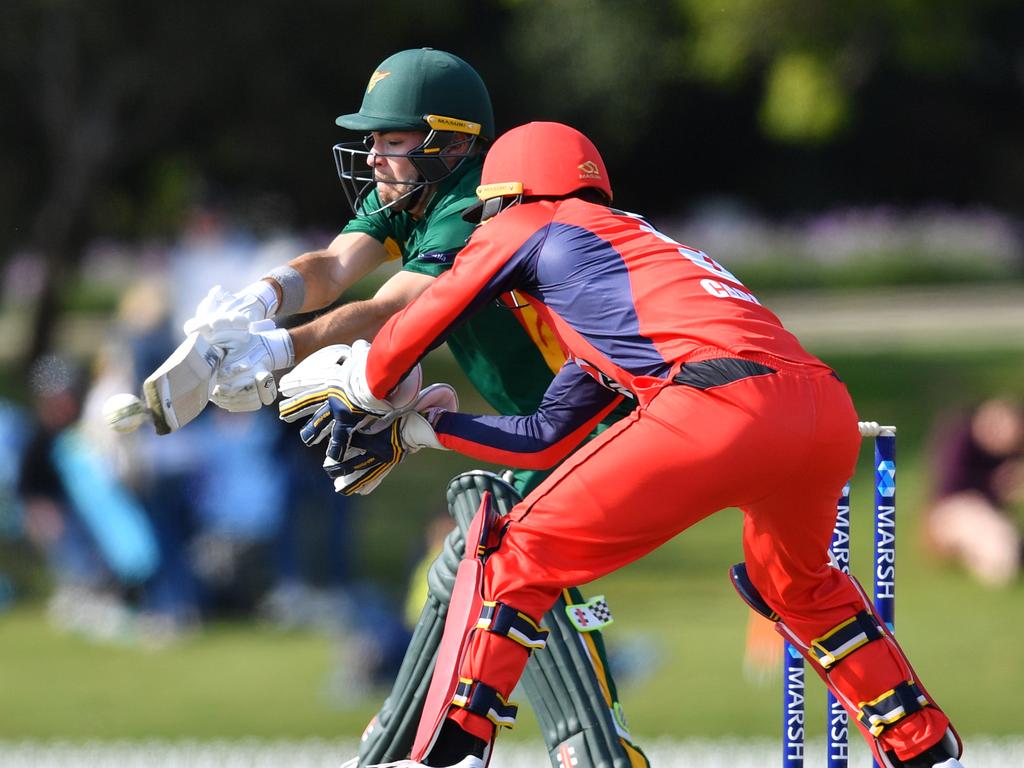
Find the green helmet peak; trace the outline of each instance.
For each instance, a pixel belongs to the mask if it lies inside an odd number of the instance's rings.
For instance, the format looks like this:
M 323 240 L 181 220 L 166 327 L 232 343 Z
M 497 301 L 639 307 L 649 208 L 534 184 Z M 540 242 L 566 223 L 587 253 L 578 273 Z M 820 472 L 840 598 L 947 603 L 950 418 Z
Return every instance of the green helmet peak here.
M 403 50 L 385 59 L 370 76 L 359 112 L 339 116 L 335 122 L 342 127 L 357 131 L 432 130 L 425 117 L 431 115 L 479 125 L 479 136 L 493 140 L 495 132 L 493 110 L 487 89 L 479 75 L 467 62 L 452 54 L 430 48 Z
M 489 96 L 482 79 L 470 65 L 456 56 L 429 48 L 400 51 L 383 61 L 370 77 L 359 112 L 340 116 L 336 122 L 343 127 L 367 134 L 362 141 L 338 143 L 333 149 L 339 178 L 354 213 L 358 216 L 372 215 L 388 209 L 394 212 L 413 209 L 432 187 L 458 171 L 468 159 L 482 155 L 483 145 L 495 136 L 493 114 Z M 425 137 L 418 146 L 399 155 L 389 154 L 386 147 L 375 148 L 373 132 L 422 131 Z M 372 167 L 374 157 L 402 157 L 408 159 L 417 172 L 415 180 L 378 179 Z M 400 184 L 406 191 L 388 203 L 370 203 L 370 194 L 378 184 Z

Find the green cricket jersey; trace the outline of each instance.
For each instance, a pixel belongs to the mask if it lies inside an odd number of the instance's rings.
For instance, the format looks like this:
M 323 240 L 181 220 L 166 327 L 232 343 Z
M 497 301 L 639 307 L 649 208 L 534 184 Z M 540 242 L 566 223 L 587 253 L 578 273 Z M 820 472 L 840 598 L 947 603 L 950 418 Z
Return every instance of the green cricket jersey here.
M 474 315 L 448 338 L 447 343 L 456 360 L 474 386 L 498 413 L 506 415 L 525 415 L 535 412 L 554 373 L 565 359 L 546 326 L 532 337 L 516 311 L 491 304 Z M 422 218 L 416 219 L 405 212 L 384 211 L 352 219 L 343 231 L 368 233 L 402 258 L 403 269 L 437 277 L 451 267 L 457 254 L 471 235 L 474 225 L 463 220 L 462 213 L 477 200 L 475 191 L 480 182 L 482 158 L 468 161 L 450 177 L 441 182 Z M 380 205 L 375 189 L 366 204 L 371 209 Z

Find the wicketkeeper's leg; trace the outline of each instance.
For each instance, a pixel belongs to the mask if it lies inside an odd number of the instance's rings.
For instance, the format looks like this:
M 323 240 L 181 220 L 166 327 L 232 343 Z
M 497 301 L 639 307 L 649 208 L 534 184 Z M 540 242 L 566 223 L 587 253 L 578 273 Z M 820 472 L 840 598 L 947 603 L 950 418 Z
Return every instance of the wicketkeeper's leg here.
M 682 387 L 664 388 L 639 416 L 626 418 L 564 462 L 547 481 L 511 512 L 497 545 L 488 544 L 477 581 L 482 605 L 497 605 L 512 621 L 470 624 L 449 621 L 463 643 L 457 662 L 438 663 L 434 680 L 456 685 L 453 695 L 436 708 L 429 696 L 423 722 L 434 722 L 436 738 L 424 762 L 448 766 L 493 744 L 496 726 L 512 724 L 516 711 L 508 700 L 530 657 L 528 628 L 548 611 L 566 584 L 587 583 L 637 559 L 716 510 L 735 505 L 745 510 L 744 546 L 750 580 L 791 633 L 787 636 L 825 670 L 826 681 L 864 726 L 881 765 L 893 768 L 954 767 L 961 748 L 947 718 L 926 693 L 897 644 L 871 613 L 869 603 L 848 577 L 827 566 L 827 549 L 835 519 L 835 498 L 853 468 L 860 442 L 855 413 L 843 387 L 832 377 L 782 374 L 733 384 L 710 397 Z M 632 469 L 626 482 L 607 483 L 626 464 Z M 476 740 L 467 748 L 464 734 Z
M 649 763 L 630 737 L 607 662 L 600 630 L 611 619 L 602 600 L 586 602 L 577 589 L 565 590 L 542 622 L 550 631 L 546 648 L 533 654 L 522 680 L 523 691 L 535 711 L 553 766 L 631 768 Z M 448 488 L 449 509 L 457 524 L 428 575 L 429 595 L 391 693 L 364 733 L 357 765 L 364 766 L 399 759 L 409 754 L 441 637 L 466 531 L 479 506 L 484 491 L 490 493 L 496 511 L 503 516 L 521 499 L 516 489 L 489 472 L 468 472 L 453 479 Z

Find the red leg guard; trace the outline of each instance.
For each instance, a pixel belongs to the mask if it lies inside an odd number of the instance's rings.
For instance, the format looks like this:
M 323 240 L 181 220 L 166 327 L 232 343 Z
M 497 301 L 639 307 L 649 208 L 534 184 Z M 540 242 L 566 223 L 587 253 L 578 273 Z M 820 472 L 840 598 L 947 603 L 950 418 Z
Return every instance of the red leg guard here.
M 472 522 L 466 536 L 466 551 L 458 569 L 435 666 L 411 753 L 413 760 L 422 761 L 429 752 L 452 702 L 459 680 L 459 672 L 468 644 L 469 637 L 479 617 L 482 604 L 483 564 L 481 556 L 497 528 L 498 516 L 491 503 L 490 493 L 484 493 L 480 508 Z M 470 732 L 488 741 L 493 737 L 493 727 L 485 734 L 477 733 L 477 729 L 466 727 Z
M 958 757 L 962 746 L 947 717 L 924 688 L 895 638 L 878 617 L 871 602 L 855 578 L 850 577 L 861 596 L 865 607 L 878 623 L 882 636 L 862 646 L 826 669 L 805 640 L 798 637 L 781 621 L 776 624 L 776 630 L 798 649 L 849 713 L 852 722 L 856 723 L 872 750 L 879 765 L 886 766 L 893 765 L 884 753 L 890 753 L 900 760 L 907 760 L 919 754 L 942 739 L 948 730 L 957 743 Z M 872 729 L 860 719 L 861 708 L 884 692 L 892 691 L 904 683 L 911 683 L 927 702 L 920 709 L 898 719 L 890 725 L 877 724 Z

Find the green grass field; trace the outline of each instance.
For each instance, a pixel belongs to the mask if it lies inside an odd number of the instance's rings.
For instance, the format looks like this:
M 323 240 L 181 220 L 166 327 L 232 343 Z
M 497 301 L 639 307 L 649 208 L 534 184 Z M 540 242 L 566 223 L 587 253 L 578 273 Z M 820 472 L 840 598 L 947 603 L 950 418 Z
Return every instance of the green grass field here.
M 373 711 L 373 700 L 346 709 L 328 686 L 338 651 L 330 637 L 312 633 L 283 633 L 254 624 L 214 624 L 201 634 L 160 650 L 99 645 L 49 629 L 41 605 L 30 602 L 0 616 L 0 740 L 114 738 L 356 737 Z M 1024 733 L 1016 692 L 1024 686 L 1024 656 L 1018 646 L 1024 631 L 1024 586 L 990 592 L 925 557 L 917 537 L 918 513 L 927 489 L 923 453 L 931 420 L 946 407 L 1011 387 L 1024 394 L 1024 355 L 979 349 L 934 353 L 823 355 L 848 382 L 863 417 L 899 425 L 897 632 L 930 690 L 943 702 L 964 735 Z M 745 681 L 740 670 L 747 612 L 729 585 L 727 567 L 740 558 L 740 513 L 729 509 L 709 519 L 640 562 L 586 589 L 607 594 L 617 621 L 606 635 L 611 652 L 635 660 L 637 648 L 645 650 L 636 676 L 622 682 L 620 691 L 634 731 L 641 736 L 775 736 L 780 715 L 781 694 L 778 679 L 760 687 Z M 456 455 L 425 452 L 413 458 L 363 504 L 360 543 L 364 570 L 399 596 L 426 517 L 443 505 L 442 482 L 469 465 Z M 870 468 L 866 441 L 854 494 L 853 571 L 870 573 Z M 809 735 L 821 734 L 825 697 L 815 677 L 809 691 Z M 536 728 L 524 716 L 518 738 L 534 738 Z M 451 376 L 442 358 L 426 375 L 447 378 Z

